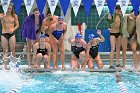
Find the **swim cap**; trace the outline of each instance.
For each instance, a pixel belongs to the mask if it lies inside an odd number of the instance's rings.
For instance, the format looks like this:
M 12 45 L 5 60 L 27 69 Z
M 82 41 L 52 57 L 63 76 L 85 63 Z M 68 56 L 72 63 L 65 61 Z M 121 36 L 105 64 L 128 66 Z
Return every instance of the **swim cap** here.
M 45 38 L 47 36 L 41 32 L 40 37 L 41 38 Z
M 89 34 L 89 39 L 91 39 L 95 38 L 95 35 L 93 34 Z
M 58 16 L 58 20 L 63 20 L 63 17 L 62 16 Z
M 77 33 L 75 36 L 75 38 L 79 38 L 77 39 L 82 38 L 82 35 L 79 33 Z

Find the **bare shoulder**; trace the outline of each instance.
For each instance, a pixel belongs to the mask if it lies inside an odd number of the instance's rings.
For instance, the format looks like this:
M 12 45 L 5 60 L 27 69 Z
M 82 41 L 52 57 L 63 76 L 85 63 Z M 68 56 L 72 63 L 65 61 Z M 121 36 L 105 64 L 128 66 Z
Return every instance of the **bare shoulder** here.
M 130 16 L 130 14 L 125 14 L 124 17 L 126 17 Z
M 57 19 L 58 19 L 58 16 L 54 15 L 54 18 Z
M 36 47 L 40 44 L 38 42 L 34 44 L 34 48 L 38 48 Z
M 43 23 L 46 23 L 46 21 L 48 17 L 46 17 L 43 19 Z
M 87 43 L 83 38 L 82 41 L 84 44 L 88 44 Z
M 67 25 L 64 21 L 64 26 L 68 26 Z
M 55 27 L 57 23 L 55 23 L 50 26 L 53 28 Z

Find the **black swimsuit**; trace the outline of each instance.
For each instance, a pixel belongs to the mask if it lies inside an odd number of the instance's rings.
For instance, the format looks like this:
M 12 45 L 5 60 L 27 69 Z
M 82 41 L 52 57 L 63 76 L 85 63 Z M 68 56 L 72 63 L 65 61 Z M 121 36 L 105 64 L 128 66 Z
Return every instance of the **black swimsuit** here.
M 49 37 L 49 34 L 46 33 L 45 36 L 48 37 Z
M 90 56 L 94 59 L 96 58 L 98 54 L 98 50 L 99 44 L 95 45 L 97 46 L 92 46 L 89 51 Z
M 110 37 L 111 35 L 116 37 L 117 38 L 122 34 L 119 33 L 110 33 Z
M 16 34 L 12 33 L 13 34 L 9 33 L 2 33 L 2 37 L 3 35 L 7 40 L 9 43 L 9 39 Z
M 74 55 L 79 59 L 79 56 L 80 52 L 85 51 L 85 48 L 81 47 L 77 47 L 75 44 L 75 46 L 71 46 L 71 49 Z
M 47 50 L 45 46 L 45 49 L 41 49 L 40 47 L 40 43 L 39 45 L 39 48 L 37 50 L 37 54 L 40 53 L 44 56 L 44 55 L 48 55 L 48 48 Z

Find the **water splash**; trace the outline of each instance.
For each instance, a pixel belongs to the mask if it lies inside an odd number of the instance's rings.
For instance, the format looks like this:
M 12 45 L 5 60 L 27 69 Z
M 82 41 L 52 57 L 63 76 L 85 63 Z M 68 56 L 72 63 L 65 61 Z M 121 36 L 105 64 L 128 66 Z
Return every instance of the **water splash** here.
M 12 71 L 19 71 L 20 70 L 19 67 L 21 60 L 21 54 L 19 57 L 15 57 L 12 55 L 12 51 L 10 55 L 11 56 L 6 57 L 5 54 L 3 57 L 0 61 L 2 64 L 4 61 L 8 61 L 9 63 L 9 69 Z M 5 70 L 4 66 L 2 66 L 2 70 Z

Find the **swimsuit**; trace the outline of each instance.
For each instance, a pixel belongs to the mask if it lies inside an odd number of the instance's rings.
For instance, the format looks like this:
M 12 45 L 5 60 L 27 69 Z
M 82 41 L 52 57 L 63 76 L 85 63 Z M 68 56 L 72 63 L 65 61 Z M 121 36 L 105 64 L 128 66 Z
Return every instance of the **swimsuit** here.
M 2 37 L 3 35 L 8 41 L 9 43 L 9 39 L 16 34 L 12 33 L 13 34 L 9 33 L 2 33 Z
M 80 52 L 85 51 L 85 48 L 81 47 L 73 46 L 71 46 L 71 49 L 74 55 L 79 59 L 79 56 Z
M 48 37 L 49 37 L 49 34 L 46 33 L 45 36 Z
M 92 46 L 89 51 L 90 56 L 94 59 L 97 57 L 98 53 L 98 49 L 99 45 L 97 44 L 96 46 Z
M 45 49 L 41 49 L 40 47 L 40 43 L 39 45 L 39 49 L 38 47 L 37 52 L 36 54 L 41 53 L 43 56 L 48 54 L 48 48 L 47 50 L 45 46 Z
M 59 30 L 61 31 L 56 30 L 52 32 L 52 34 L 58 41 L 63 33 L 64 35 L 65 30 Z
M 110 37 L 111 35 L 116 37 L 117 38 L 122 34 L 119 33 L 110 33 Z

